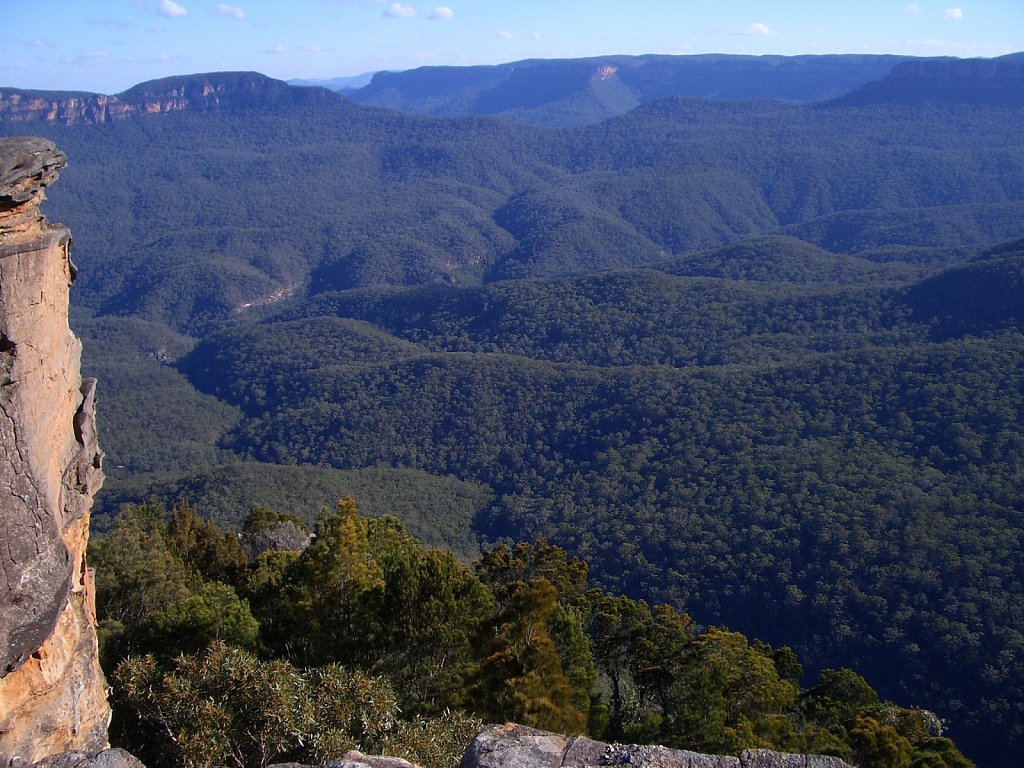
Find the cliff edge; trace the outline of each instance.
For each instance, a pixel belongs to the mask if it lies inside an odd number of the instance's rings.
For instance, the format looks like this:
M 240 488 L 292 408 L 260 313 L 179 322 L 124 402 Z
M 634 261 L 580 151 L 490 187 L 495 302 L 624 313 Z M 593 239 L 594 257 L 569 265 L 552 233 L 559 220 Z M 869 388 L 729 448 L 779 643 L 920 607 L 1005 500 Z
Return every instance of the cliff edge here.
M 92 583 L 86 561 L 90 509 L 103 478 L 94 420 L 94 380 L 81 380 L 80 344 L 68 326 L 68 299 L 75 271 L 69 257 L 71 236 L 65 227 L 47 222 L 39 209 L 46 186 L 54 181 L 67 159 L 51 142 L 36 138 L 0 138 L 0 490 L 0 680 L 0 766 L 28 765 L 49 755 L 70 750 L 95 751 L 105 748 L 110 711 L 106 699 L 106 685 L 98 663 Z

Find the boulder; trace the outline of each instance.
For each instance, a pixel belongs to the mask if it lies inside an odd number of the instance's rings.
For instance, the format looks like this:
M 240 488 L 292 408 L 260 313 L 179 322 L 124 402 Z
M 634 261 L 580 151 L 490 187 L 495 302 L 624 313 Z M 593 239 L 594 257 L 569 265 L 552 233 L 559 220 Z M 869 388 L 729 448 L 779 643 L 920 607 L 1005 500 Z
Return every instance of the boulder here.
M 92 754 L 80 752 L 66 752 L 50 756 L 34 763 L 30 768 L 146 768 L 141 762 L 131 754 L 121 749 L 114 748 L 105 750 Z

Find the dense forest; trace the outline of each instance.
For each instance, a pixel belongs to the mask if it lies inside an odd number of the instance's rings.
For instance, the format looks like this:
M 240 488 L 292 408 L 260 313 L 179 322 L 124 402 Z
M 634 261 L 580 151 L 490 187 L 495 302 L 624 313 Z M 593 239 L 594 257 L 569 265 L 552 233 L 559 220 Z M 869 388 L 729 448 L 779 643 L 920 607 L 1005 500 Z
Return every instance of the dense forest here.
M 239 530 L 220 531 L 183 500 L 169 510 L 152 504 L 125 507 L 109 532 L 90 547 L 96 568 L 102 659 L 113 685 L 112 740 L 129 747 L 151 766 L 259 768 L 288 757 L 324 763 L 351 748 L 407 757 L 428 768 L 453 768 L 481 723 L 512 721 L 566 733 L 724 753 L 755 747 L 838 755 L 865 768 L 971 768 L 932 712 L 887 703 L 852 669 L 825 670 L 809 688 L 801 687 L 802 668 L 791 649 L 771 647 L 720 627 L 698 632 L 690 617 L 666 605 L 651 605 L 589 586 L 587 564 L 546 543 L 489 546 L 470 567 L 446 550 L 423 548 L 394 517 L 364 518 L 351 498 L 318 515 L 313 533 L 296 517 L 254 506 Z
M 420 541 L 451 550 L 464 564 L 504 542 L 548 542 L 587 562 L 592 587 L 692 617 L 694 638 L 721 624 L 800 656 L 806 690 L 828 669 L 853 668 L 885 699 L 936 712 L 968 755 L 984 766 L 1007 762 L 1024 740 L 1022 501 L 1024 497 L 1024 149 L 1021 104 L 992 94 L 989 76 L 974 103 L 958 97 L 975 70 L 944 61 L 928 99 L 901 99 L 901 85 L 930 77 L 925 62 L 842 101 L 810 103 L 658 99 L 597 125 L 546 130 L 490 118 L 432 119 L 361 107 L 321 89 L 267 89 L 275 97 L 218 110 L 137 117 L 103 125 L 31 125 L 57 142 L 72 160 L 45 206 L 75 234 L 74 328 L 85 341 L 85 373 L 98 376 L 109 481 L 96 513 L 97 529 L 114 534 L 119 506 L 147 501 L 168 510 L 184 497 L 223 527 L 241 527 L 254 504 L 313 523 L 316 510 L 352 493 L 371 515 L 397 515 Z

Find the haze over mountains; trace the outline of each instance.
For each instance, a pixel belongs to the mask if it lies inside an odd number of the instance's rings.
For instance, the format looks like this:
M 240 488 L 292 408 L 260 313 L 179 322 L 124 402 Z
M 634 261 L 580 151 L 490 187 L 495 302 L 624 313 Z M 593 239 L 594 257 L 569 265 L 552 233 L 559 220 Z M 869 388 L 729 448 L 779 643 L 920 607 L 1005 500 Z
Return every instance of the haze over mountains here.
M 55 140 L 72 160 L 47 205 L 50 218 L 71 225 L 81 276 L 72 293 L 92 375 L 99 375 L 111 502 L 185 493 L 202 510 L 234 522 L 257 500 L 308 516 L 315 511 L 291 489 L 313 487 L 316 505 L 352 487 L 418 521 L 418 532 L 467 553 L 478 536 L 545 537 L 590 559 L 596 579 L 637 596 L 678 601 L 702 624 L 723 622 L 773 643 L 794 645 L 812 668 L 853 665 L 887 696 L 939 711 L 968 752 L 986 766 L 1015 759 L 1024 737 L 1024 565 L 1020 560 L 1024 490 L 1024 337 L 1021 312 L 1024 265 L 1024 57 L 977 61 L 836 57 L 782 59 L 626 57 L 381 75 L 349 97 L 244 73 L 188 76 L 143 84 L 103 103 L 91 96 L 0 91 L 0 132 L 37 132 Z M 440 119 L 364 106 L 373 99 L 414 112 L 469 116 Z

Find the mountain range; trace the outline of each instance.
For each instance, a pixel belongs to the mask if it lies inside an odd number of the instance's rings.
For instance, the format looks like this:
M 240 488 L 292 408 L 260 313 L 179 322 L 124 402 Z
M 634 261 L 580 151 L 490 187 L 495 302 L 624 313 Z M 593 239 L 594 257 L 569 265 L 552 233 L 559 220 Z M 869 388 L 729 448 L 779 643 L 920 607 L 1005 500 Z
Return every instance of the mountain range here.
M 678 603 L 705 625 L 723 622 L 775 644 L 790 644 L 815 668 L 854 665 L 887 697 L 937 711 L 979 765 L 1005 764 L 1024 742 L 1024 589 L 1019 547 L 1024 486 L 1024 329 L 1021 324 L 1024 221 L 1023 57 L 975 61 L 873 57 L 628 57 L 384 74 L 347 96 L 245 73 L 195 75 L 142 84 L 116 97 L 0 90 L 0 133 L 33 132 L 52 138 L 71 158 L 47 210 L 76 233 L 73 325 L 86 344 L 85 371 L 101 379 L 99 413 L 108 453 L 107 516 L 119 502 L 183 495 L 223 523 L 239 523 L 254 502 L 311 517 L 319 506 L 354 488 L 379 510 L 400 509 L 418 534 L 469 555 L 479 540 L 546 538 L 591 561 L 593 578 L 633 596 Z M 373 100 L 435 117 L 366 106 Z

